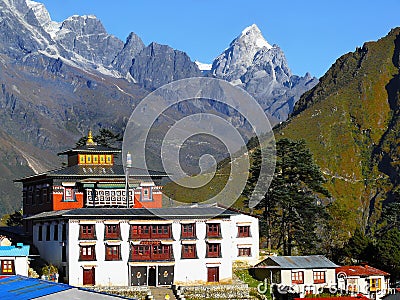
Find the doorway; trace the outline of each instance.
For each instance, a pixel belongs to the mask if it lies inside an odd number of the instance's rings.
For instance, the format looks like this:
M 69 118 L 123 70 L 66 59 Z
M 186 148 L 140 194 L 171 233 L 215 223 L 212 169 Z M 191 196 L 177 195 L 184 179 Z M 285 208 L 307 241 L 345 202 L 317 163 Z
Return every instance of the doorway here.
M 153 267 L 149 267 L 148 274 L 148 286 L 156 286 L 157 273 L 156 268 L 154 265 Z
M 219 267 L 207 267 L 207 281 L 210 282 L 219 282 Z
M 95 268 L 93 267 L 89 269 L 83 269 L 83 285 L 95 285 Z

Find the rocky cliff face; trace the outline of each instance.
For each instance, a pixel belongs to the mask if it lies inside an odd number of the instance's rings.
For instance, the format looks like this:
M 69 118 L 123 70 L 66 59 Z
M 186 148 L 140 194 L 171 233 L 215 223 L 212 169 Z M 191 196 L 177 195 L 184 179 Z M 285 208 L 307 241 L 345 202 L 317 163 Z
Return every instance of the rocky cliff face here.
M 312 78 L 310 74 L 300 77 L 292 74 L 289 67 L 283 52 L 276 44 L 272 46 L 265 40 L 257 26 L 253 24 L 242 31 L 242 32 L 237 38 L 233 40 L 228 48 L 214 60 L 211 71 L 212 76 L 232 82 L 234 84 L 242 87 L 257 99 L 266 112 L 267 112 L 281 121 L 286 120 L 288 114 L 292 111 L 294 104 L 304 92 L 312 88 L 319 81 L 315 78 Z
M 151 43 L 148 47 L 144 48 L 141 52 L 134 57 L 132 65 L 130 69 L 130 73 L 132 76 L 139 84 L 148 89 L 154 89 L 173 81 L 185 78 L 202 76 L 201 72 L 195 63 L 191 61 L 186 53 L 173 49 L 166 45 L 162 45 L 155 43 Z

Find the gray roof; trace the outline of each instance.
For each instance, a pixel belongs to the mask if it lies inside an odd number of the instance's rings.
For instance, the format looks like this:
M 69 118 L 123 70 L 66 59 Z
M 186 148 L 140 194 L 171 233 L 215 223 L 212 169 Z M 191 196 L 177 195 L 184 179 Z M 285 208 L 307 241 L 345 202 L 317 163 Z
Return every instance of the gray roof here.
M 327 268 L 335 268 L 340 267 L 334 263 L 324 256 L 322 255 L 312 255 L 310 256 L 272 256 L 267 258 L 261 262 L 254 266 L 254 268 L 275 269 L 304 269 Z
M 29 176 L 21 179 L 15 180 L 17 182 L 21 182 L 37 177 L 46 177 L 57 178 L 61 177 L 80 178 L 89 178 L 94 176 L 100 178 L 117 178 L 125 176 L 124 170 L 122 165 L 107 166 L 87 165 L 86 166 L 80 165 L 74 165 L 69 167 L 65 167 L 49 171 L 45 173 L 36 175 Z M 164 177 L 168 176 L 165 172 L 152 170 L 147 170 L 135 167 L 131 167 L 129 171 L 130 177 Z
M 44 219 L 63 218 L 72 219 L 90 219 L 107 217 L 108 218 L 135 219 L 173 219 L 198 218 L 231 217 L 229 216 L 240 214 L 236 212 L 222 208 L 216 207 L 172 207 L 170 208 L 154 208 L 152 209 L 140 208 L 84 208 L 69 210 L 65 210 L 44 212 L 25 218 L 28 219 L 37 219 L 35 220 Z
M 84 145 L 78 147 L 66 150 L 59 153 L 57 154 L 60 155 L 65 155 L 70 154 L 75 152 L 80 153 L 119 153 L 122 151 L 119 149 L 113 148 L 105 146 L 99 145 Z

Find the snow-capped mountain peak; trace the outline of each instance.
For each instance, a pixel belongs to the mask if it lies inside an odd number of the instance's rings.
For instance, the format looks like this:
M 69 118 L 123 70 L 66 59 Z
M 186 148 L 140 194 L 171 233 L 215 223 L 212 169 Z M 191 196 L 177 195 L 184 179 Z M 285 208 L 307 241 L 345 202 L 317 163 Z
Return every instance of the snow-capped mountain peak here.
M 236 38 L 230 43 L 230 47 L 214 60 L 212 68 L 212 73 L 213 75 L 235 83 L 241 76 L 245 74 L 247 70 L 253 63 L 253 61 L 257 53 L 261 51 L 268 51 L 274 48 L 266 41 L 257 25 L 253 24 L 253 25 L 246 27 L 237 38 Z
M 58 22 L 52 21 L 50 15 L 48 11 L 45 7 L 44 4 L 40 3 L 30 0 L 26 0 L 26 2 L 27 6 L 31 9 L 35 16 L 38 22 L 47 33 L 53 38 L 55 37 L 56 33 L 59 29 L 60 28 L 60 24 Z
M 236 40 L 238 39 L 245 40 L 249 43 L 254 44 L 257 48 L 261 48 L 265 47 L 269 49 L 273 48 L 272 47 L 265 39 L 262 35 L 261 31 L 260 30 L 256 24 L 252 24 L 244 29 L 241 33 L 241 34 Z

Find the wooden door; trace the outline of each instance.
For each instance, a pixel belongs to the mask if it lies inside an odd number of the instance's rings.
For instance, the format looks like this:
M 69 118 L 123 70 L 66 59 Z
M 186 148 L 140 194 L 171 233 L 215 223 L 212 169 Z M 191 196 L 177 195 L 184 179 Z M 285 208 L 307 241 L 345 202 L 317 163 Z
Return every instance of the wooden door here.
M 140 286 L 147 285 L 147 266 L 132 266 L 131 269 L 131 286 Z
M 83 285 L 95 285 L 95 268 L 93 267 L 90 269 L 83 269 Z
M 219 267 L 208 267 L 207 270 L 208 274 L 207 275 L 207 281 L 210 282 L 219 282 Z

